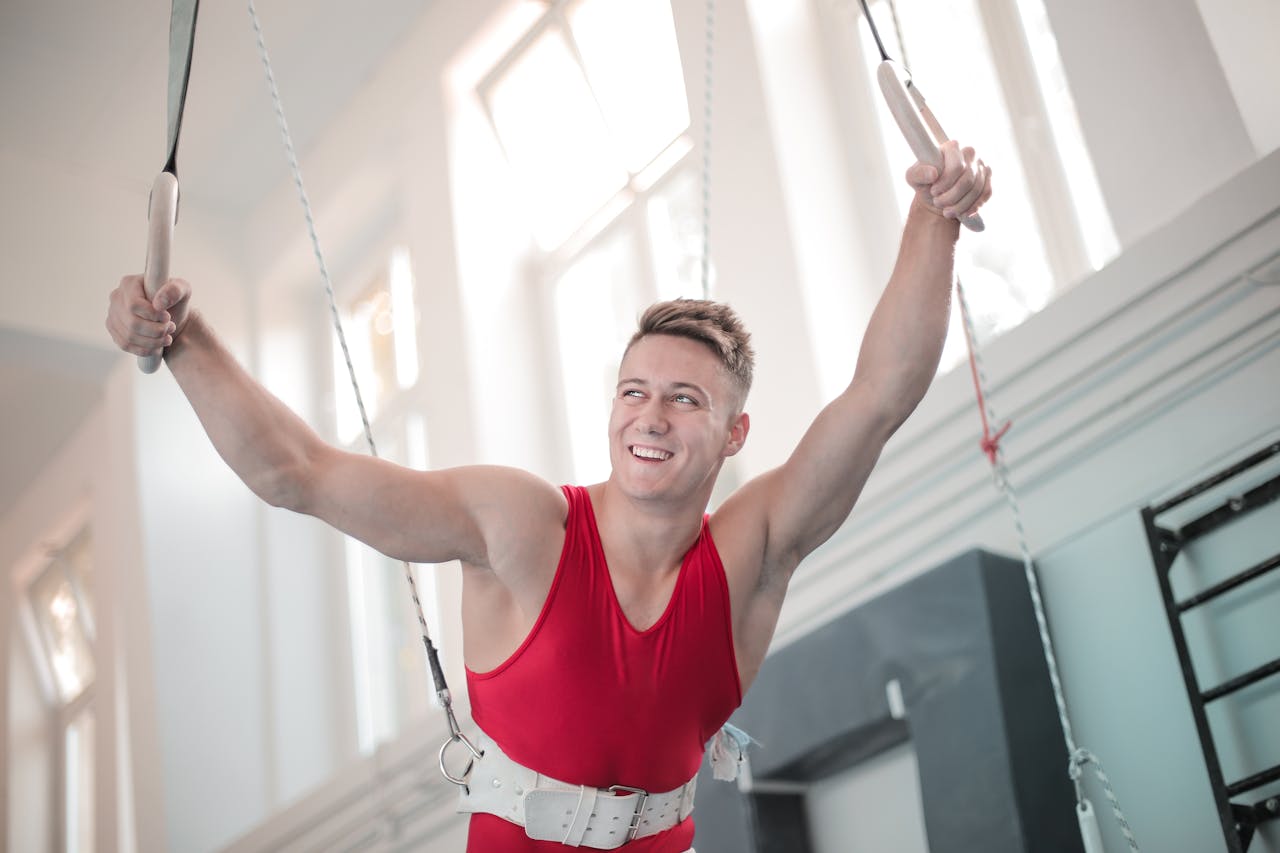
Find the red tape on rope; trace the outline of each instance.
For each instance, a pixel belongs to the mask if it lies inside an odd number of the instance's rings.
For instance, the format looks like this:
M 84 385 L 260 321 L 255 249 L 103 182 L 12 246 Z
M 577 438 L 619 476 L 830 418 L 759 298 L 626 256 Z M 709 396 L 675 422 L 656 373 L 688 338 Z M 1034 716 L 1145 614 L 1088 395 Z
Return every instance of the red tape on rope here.
M 969 318 L 965 317 L 962 322 L 968 353 L 968 358 L 983 430 L 983 434 L 979 445 L 993 467 L 997 464 L 1000 446 L 999 442 L 1013 425 L 1009 420 L 993 434 L 990 428 L 984 394 L 978 370 L 974 343 L 969 328 Z M 967 313 L 962 302 L 961 311 Z

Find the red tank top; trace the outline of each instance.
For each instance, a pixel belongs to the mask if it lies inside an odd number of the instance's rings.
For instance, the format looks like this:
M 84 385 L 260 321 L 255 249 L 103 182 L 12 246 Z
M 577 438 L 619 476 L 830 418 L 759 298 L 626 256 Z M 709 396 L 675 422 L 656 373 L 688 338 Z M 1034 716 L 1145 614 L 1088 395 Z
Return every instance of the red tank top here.
M 643 633 L 628 623 L 614 591 L 587 488 L 564 486 L 569 505 L 564 546 L 552 585 L 535 626 L 518 650 L 500 666 L 484 674 L 466 672 L 473 719 L 513 760 L 555 779 L 602 788 L 617 784 L 663 793 L 680 786 L 697 773 L 706 744 L 742 701 L 733 641 L 727 581 L 705 517 L 697 540 L 684 557 L 670 602 L 660 619 Z M 557 843 L 530 840 L 521 827 L 489 814 L 474 814 L 470 826 L 467 853 L 549 853 L 570 849 Z M 691 847 L 694 831 L 692 817 L 671 830 L 624 845 L 626 853 L 683 853 Z

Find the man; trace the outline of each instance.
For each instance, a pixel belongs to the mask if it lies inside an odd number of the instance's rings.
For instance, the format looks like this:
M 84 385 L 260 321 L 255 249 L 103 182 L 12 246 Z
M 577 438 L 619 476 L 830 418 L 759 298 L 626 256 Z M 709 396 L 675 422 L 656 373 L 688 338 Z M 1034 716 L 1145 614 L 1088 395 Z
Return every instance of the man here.
M 886 441 L 918 404 L 934 375 L 947 328 L 954 247 L 961 217 L 975 212 L 990 197 L 990 170 L 968 149 L 943 145 L 941 170 L 917 162 L 906 175 L 916 192 L 893 273 L 867 329 L 852 382 L 817 418 L 785 464 L 745 484 L 708 517 L 705 513 L 720 467 L 745 444 L 751 422 L 744 410 L 753 361 L 746 333 L 726 306 L 688 299 L 653 306 L 623 357 L 609 428 L 612 473 L 605 483 L 559 489 L 525 472 L 492 466 L 421 472 L 331 447 L 238 366 L 190 304 L 190 285 L 172 279 L 148 302 L 138 276 L 125 278 L 112 295 L 106 326 L 121 349 L 140 356 L 161 351 L 221 456 L 255 493 L 271 504 L 315 516 L 392 557 L 422 563 L 462 562 L 464 653 L 473 714 L 486 753 L 472 772 L 463 807 L 473 813 L 468 845 L 470 851 L 553 851 L 576 845 L 650 853 L 684 853 L 692 843 L 692 784 L 705 744 L 742 700 L 765 656 L 790 578 L 801 560 L 844 523 Z

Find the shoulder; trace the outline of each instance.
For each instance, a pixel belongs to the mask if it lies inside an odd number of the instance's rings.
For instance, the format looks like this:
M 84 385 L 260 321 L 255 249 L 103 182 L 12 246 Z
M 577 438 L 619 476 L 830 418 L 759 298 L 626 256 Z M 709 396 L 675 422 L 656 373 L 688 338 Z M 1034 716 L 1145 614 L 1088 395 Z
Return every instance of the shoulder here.
M 777 541 L 772 528 L 773 507 L 778 502 L 782 469 L 773 469 L 753 478 L 733 492 L 711 515 L 711 526 L 722 536 L 742 544 L 744 550 L 753 555 L 756 563 L 761 565 L 778 560 L 777 552 L 783 544 Z
M 769 472 L 756 478 L 739 489 L 711 516 L 710 527 L 724 570 L 729 592 L 734 641 L 742 687 L 745 692 L 753 681 L 771 641 L 790 580 L 799 561 L 798 552 L 774 541 L 769 521 L 770 495 L 775 486 L 776 472 Z
M 444 515 L 438 521 L 472 531 L 477 546 L 473 552 L 462 555 L 475 565 L 492 567 L 527 560 L 531 551 L 539 551 L 539 545 L 563 530 L 568 508 L 567 500 L 560 488 L 529 472 L 510 466 L 468 466 L 416 473 L 426 488 L 420 493 L 425 494 L 438 490 L 446 497 L 438 504 Z
M 497 466 L 474 466 L 447 470 L 441 473 L 455 480 L 454 487 L 482 526 L 495 526 L 509 530 L 518 529 L 531 526 L 535 528 L 563 527 L 569 506 L 565 490 L 529 472 L 520 469 Z
M 754 478 L 729 496 L 710 516 L 710 528 L 726 572 L 731 588 L 737 587 L 743 596 L 750 596 L 779 572 L 787 569 L 786 555 L 778 553 L 778 543 L 772 541 L 770 523 L 770 500 L 777 472 L 771 471 Z

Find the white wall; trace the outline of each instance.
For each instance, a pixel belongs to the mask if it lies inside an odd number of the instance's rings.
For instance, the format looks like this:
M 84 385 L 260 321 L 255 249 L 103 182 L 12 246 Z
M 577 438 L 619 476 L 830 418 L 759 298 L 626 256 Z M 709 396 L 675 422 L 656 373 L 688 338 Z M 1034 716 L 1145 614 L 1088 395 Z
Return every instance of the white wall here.
M 1273 50 L 1275 37 L 1280 33 L 1280 7 L 1267 0 L 1255 0 L 1226 4 L 1205 0 L 1197 0 L 1197 4 L 1256 151 L 1261 155 L 1280 147 L 1280 110 L 1276 109 L 1276 90 L 1272 78 L 1266 74 L 1258 74 L 1256 69 L 1268 67 Z
M 1258 156 L 1194 0 L 1136 0 L 1119 4 L 1103 0 L 1045 0 L 1082 127 L 1117 236 L 1124 247 L 1181 211 L 1191 202 L 1249 164 Z M 1273 79 L 1264 68 L 1254 70 Z
M 1144 849 L 1212 851 L 1225 849 L 1201 751 L 1142 523 L 1135 507 L 1037 556 L 1079 744 L 1099 755 Z M 1216 601 L 1209 614 L 1192 611 L 1184 621 L 1203 690 L 1280 655 L 1280 636 L 1273 619 L 1280 602 L 1280 586 L 1274 577 Z M 1280 736 L 1275 727 L 1277 697 L 1263 685 L 1212 704 L 1209 713 L 1224 776 L 1228 784 L 1280 761 Z M 1190 559 L 1207 569 L 1194 585 L 1195 592 L 1248 566 L 1280 548 L 1280 515 L 1272 505 L 1199 543 L 1173 569 L 1184 599 L 1194 590 L 1186 583 Z M 1109 850 L 1124 849 L 1124 843 L 1089 770 L 1090 791 Z M 1250 803 L 1261 800 L 1275 785 L 1239 797 Z M 1280 473 L 1280 465 L 1271 464 L 1270 476 Z M 1269 849 L 1258 841 L 1250 850 Z
M 1100 758 L 1143 849 L 1213 851 L 1226 849 L 1174 649 L 1141 522 L 1135 508 L 1037 557 L 1050 614 L 1077 742 Z M 1108 804 L 1089 767 L 1085 781 L 1109 850 L 1124 850 L 1124 841 L 1110 815 Z

